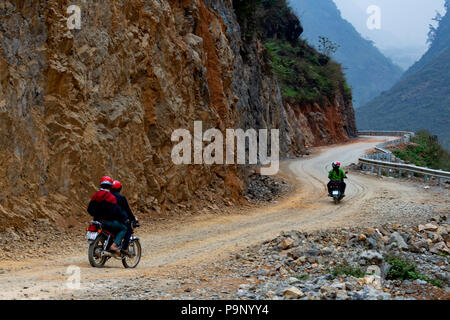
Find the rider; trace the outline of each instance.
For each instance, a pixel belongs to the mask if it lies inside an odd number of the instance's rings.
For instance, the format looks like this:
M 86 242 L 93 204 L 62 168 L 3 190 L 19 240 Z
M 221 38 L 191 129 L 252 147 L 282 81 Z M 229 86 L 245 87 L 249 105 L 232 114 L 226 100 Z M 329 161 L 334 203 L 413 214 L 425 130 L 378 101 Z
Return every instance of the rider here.
M 109 176 L 104 176 L 100 182 L 100 190 L 95 193 L 92 197 L 87 210 L 91 216 L 93 216 L 95 221 L 100 221 L 107 228 L 117 233 L 114 243 L 111 245 L 110 250 L 114 251 L 115 253 L 120 254 L 119 246 L 127 231 L 127 227 L 120 222 L 122 219 L 121 209 L 117 203 L 117 200 L 110 191 L 113 181 Z
M 123 221 L 127 228 L 127 232 L 124 238 L 124 241 L 122 246 L 122 250 L 126 252 L 128 251 L 128 245 L 129 245 L 132 232 L 132 228 L 131 223 L 134 222 L 138 222 L 138 220 L 133 214 L 130 208 L 127 200 L 125 196 L 120 193 L 122 185 L 118 180 L 114 180 L 111 189 L 111 193 L 116 197 L 118 205 L 121 207 L 123 217 Z
M 344 181 L 347 177 L 345 173 L 340 167 L 340 162 L 333 162 L 332 166 L 332 170 L 329 173 L 328 177 L 331 181 L 327 184 L 328 190 L 329 195 L 331 196 L 331 184 L 334 182 L 342 182 L 339 185 L 342 196 L 344 196 L 346 185 Z

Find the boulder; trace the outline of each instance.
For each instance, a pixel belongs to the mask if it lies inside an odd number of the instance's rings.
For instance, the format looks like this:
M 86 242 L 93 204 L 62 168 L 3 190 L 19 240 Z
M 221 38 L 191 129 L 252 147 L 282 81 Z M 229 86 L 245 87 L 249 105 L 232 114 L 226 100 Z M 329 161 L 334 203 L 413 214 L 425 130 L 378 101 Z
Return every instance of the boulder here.
M 383 257 L 379 252 L 371 250 L 367 250 L 367 251 L 362 252 L 360 256 L 361 258 L 371 262 L 381 263 L 383 261 Z
M 408 247 L 408 246 L 403 238 L 398 232 L 394 232 L 391 236 L 389 240 L 389 244 L 396 244 L 399 249 L 407 249 Z
M 344 291 L 338 291 L 336 295 L 336 300 L 347 300 L 349 298 L 346 292 Z
M 294 243 L 294 240 L 290 238 L 287 238 L 283 240 L 280 245 L 280 248 L 283 250 L 289 249 Z
M 336 296 L 336 295 L 339 290 L 339 289 L 333 286 L 322 286 L 320 290 L 321 294 L 326 297 L 332 297 Z
M 438 227 L 439 226 L 433 225 L 435 224 L 427 223 L 429 224 L 421 225 L 418 226 L 419 232 L 422 231 L 426 230 L 427 231 L 437 231 Z
M 441 241 L 443 242 L 436 243 L 429 251 L 435 254 L 450 254 L 450 251 L 445 243 L 445 242 Z
M 379 246 L 378 241 L 371 236 L 369 237 L 368 237 L 366 241 L 370 249 L 377 249 Z
M 364 232 L 369 235 L 373 234 L 377 232 L 377 230 L 372 228 L 366 228 Z
M 291 288 L 287 289 L 283 292 L 283 296 L 287 298 L 288 299 L 298 299 L 304 296 L 304 293 L 299 289 L 295 287 L 289 287 Z

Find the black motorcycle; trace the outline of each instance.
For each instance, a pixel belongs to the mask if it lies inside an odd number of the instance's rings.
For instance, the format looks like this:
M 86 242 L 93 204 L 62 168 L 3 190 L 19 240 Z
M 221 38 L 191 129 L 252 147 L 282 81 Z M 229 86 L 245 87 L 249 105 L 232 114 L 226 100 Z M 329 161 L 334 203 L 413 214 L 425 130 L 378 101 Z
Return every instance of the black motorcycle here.
M 115 239 L 115 235 L 113 231 L 107 229 L 101 222 L 95 221 L 89 221 L 90 225 L 86 229 L 86 238 L 89 244 L 88 257 L 91 266 L 98 268 L 103 267 L 110 258 L 120 259 L 125 268 L 134 268 L 139 264 L 142 253 L 142 249 L 138 236 L 133 236 L 135 228 L 139 227 L 139 222 L 134 222 L 131 224 L 133 231 L 127 253 L 121 250 L 120 255 L 110 250 L 110 247 L 113 243 Z
M 334 203 L 337 204 L 346 196 L 342 194 L 341 189 L 341 184 L 344 182 L 332 181 L 330 187 L 331 193 L 329 196 L 333 197 Z

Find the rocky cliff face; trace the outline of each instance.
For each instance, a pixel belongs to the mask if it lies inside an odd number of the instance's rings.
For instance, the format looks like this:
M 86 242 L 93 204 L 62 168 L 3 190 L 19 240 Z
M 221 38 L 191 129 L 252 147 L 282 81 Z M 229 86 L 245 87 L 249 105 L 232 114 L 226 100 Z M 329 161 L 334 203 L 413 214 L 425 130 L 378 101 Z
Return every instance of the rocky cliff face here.
M 87 218 L 85 210 L 89 197 L 96 189 L 99 178 L 107 174 L 122 181 L 125 186 L 124 190 L 135 209 L 142 214 L 155 212 L 192 199 L 228 198 L 237 200 L 245 187 L 246 170 L 242 166 L 174 165 L 170 158 L 172 146 L 171 135 L 174 129 L 185 128 L 192 131 L 194 120 L 203 120 L 203 128 L 217 128 L 223 131 L 227 128 L 280 128 L 282 155 L 300 154 L 310 145 L 343 141 L 353 134 L 354 122 L 353 117 L 341 116 L 354 110 L 337 95 L 334 101 L 321 105 L 314 103 L 306 108 L 284 102 L 276 77 L 268 71 L 264 58 L 264 48 L 258 36 L 244 42 L 232 1 L 212 0 L 176 0 L 80 1 L 82 16 L 81 30 L 68 30 L 66 9 L 73 2 L 52 0 L 32 2 L 5 0 L 0 5 L 0 175 L 0 231 L 15 228 L 26 228 L 37 221 L 66 226 Z M 200 209 L 193 200 L 188 206 L 193 210 Z

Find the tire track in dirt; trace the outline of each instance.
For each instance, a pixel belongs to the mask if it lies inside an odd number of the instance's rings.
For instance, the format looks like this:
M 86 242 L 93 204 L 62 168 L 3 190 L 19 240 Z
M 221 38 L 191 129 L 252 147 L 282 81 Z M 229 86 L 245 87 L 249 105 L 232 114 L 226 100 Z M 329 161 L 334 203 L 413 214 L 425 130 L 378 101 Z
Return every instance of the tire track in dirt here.
M 10 272 L 0 275 L 0 298 L 10 299 L 24 296 L 20 293 L 24 286 L 28 288 L 28 297 L 43 298 L 60 294 L 67 277 L 65 273 L 67 266 L 74 265 L 80 267 L 83 281 L 87 282 L 101 278 L 112 282 L 118 278 L 146 275 L 161 276 L 183 276 L 185 270 L 198 268 L 211 262 L 226 258 L 229 254 L 242 248 L 276 236 L 280 231 L 299 230 L 307 231 L 331 228 L 352 224 L 359 224 L 364 222 L 359 213 L 360 209 L 385 190 L 411 201 L 419 197 L 418 188 L 411 184 L 399 183 L 393 180 L 386 181 L 362 175 L 349 175 L 347 186 L 346 197 L 337 207 L 326 194 L 327 168 L 333 161 L 339 161 L 345 166 L 356 162 L 359 156 L 386 138 L 381 137 L 359 138 L 349 144 L 318 148 L 312 156 L 281 162 L 282 175 L 289 178 L 296 186 L 296 190 L 281 202 L 245 212 L 238 208 L 233 215 L 207 217 L 190 221 L 186 217 L 186 222 L 179 226 L 146 234 L 139 234 L 143 248 L 143 257 L 137 269 L 123 269 L 119 261 L 107 262 L 107 268 L 99 269 L 91 268 L 87 261 L 87 242 L 84 251 L 77 255 L 61 257 L 44 257 L 40 260 L 24 261 L 16 264 L 9 263 Z M 5 267 L 5 263 L 0 263 L 0 268 Z

